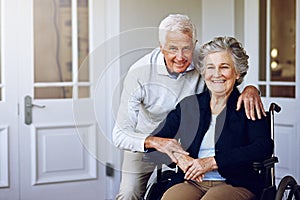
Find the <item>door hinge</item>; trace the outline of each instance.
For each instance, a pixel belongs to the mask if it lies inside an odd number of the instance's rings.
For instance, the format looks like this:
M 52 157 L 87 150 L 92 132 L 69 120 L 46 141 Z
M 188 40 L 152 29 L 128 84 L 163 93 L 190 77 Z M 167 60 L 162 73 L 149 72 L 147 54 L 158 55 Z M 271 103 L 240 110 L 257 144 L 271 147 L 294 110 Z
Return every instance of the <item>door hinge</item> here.
M 114 175 L 114 171 L 113 164 L 109 163 L 106 163 L 106 176 L 111 177 L 115 176 Z
M 21 115 L 20 114 L 20 105 L 21 104 L 17 103 L 17 116 Z

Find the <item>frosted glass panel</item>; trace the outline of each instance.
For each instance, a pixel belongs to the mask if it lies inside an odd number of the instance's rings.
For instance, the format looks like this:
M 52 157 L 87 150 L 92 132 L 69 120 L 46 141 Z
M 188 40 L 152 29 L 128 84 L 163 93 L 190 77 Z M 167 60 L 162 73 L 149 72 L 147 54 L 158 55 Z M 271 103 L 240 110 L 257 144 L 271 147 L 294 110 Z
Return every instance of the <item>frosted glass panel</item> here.
M 34 92 L 35 94 L 35 99 L 53 99 L 68 98 L 72 98 L 72 87 L 44 87 L 42 88 L 35 88 Z
M 294 98 L 295 96 L 295 86 L 271 86 L 270 98 L 271 97 L 285 97 Z
M 81 98 L 86 98 L 90 96 L 90 88 L 88 87 L 79 87 L 78 92 L 78 97 Z
M 90 70 L 87 60 L 89 52 L 89 19 L 88 0 L 79 0 L 75 1 L 67 0 L 34 0 L 34 76 L 35 90 L 34 98 L 44 99 L 51 98 L 72 98 L 72 92 L 74 88 L 76 90 L 75 95 L 81 95 L 85 97 L 90 93 L 79 91 L 78 84 L 80 82 L 89 82 L 90 80 L 89 76 Z M 75 73 L 79 71 L 79 76 Z M 83 63 L 84 67 L 80 67 Z
M 81 72 L 79 74 L 79 81 L 89 81 L 89 69 L 87 59 L 89 51 L 89 28 L 88 24 L 89 20 L 88 0 L 78 0 L 77 6 L 78 24 L 78 67 L 81 68 L 77 71 Z
M 35 82 L 61 82 L 72 81 L 72 19 L 71 0 L 34 0 L 34 38 L 35 62 L 34 64 L 35 74 L 34 78 Z
M 278 0 L 271 0 L 271 19 L 270 44 L 271 48 L 270 51 L 270 55 L 271 81 L 295 81 L 295 63 L 296 41 L 296 14 L 295 7 L 296 9 L 296 4 L 295 0 L 284 0 L 286 1 Z
M 278 0 L 260 0 L 260 37 L 259 54 L 260 52 L 259 86 L 262 92 L 262 96 L 271 97 L 278 97 L 295 98 L 296 90 L 296 49 L 296 0 L 284 0 L 286 1 Z

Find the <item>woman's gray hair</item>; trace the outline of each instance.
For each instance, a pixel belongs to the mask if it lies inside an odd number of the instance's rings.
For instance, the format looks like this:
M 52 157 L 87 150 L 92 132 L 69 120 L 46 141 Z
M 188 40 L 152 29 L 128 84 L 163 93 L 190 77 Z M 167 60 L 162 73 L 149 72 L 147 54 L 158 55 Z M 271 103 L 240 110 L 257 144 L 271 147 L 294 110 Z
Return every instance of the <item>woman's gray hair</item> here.
M 225 51 L 229 51 L 232 55 L 233 61 L 235 66 L 236 73 L 240 76 L 238 80 L 236 81 L 236 85 L 238 85 L 242 83 L 244 78 L 247 73 L 249 67 L 248 64 L 248 59 L 249 57 L 244 49 L 242 45 L 236 38 L 232 37 L 228 37 L 224 36 L 226 37 L 216 37 L 212 40 L 211 41 L 204 44 L 200 47 L 198 54 L 198 66 L 201 74 L 203 75 L 205 70 L 205 60 L 208 55 L 212 53 Z
M 159 40 L 160 44 L 164 47 L 166 40 L 166 36 L 168 32 L 172 31 L 181 33 L 189 35 L 192 39 L 194 45 L 195 44 L 197 40 L 197 34 L 195 26 L 189 18 L 188 16 L 180 14 L 171 14 L 166 17 L 166 18 L 162 20 L 159 26 Z

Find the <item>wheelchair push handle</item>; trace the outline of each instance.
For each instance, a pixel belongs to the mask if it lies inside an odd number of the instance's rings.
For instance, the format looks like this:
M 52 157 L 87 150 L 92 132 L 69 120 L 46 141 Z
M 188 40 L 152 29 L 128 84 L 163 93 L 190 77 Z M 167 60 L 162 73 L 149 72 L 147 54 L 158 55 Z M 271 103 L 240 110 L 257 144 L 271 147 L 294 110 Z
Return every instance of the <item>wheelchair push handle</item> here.
M 271 127 L 271 138 L 274 142 L 275 139 L 274 128 L 274 111 L 278 113 L 281 111 L 281 107 L 277 104 L 273 102 L 270 104 L 269 111 Z
M 278 113 L 281 111 L 281 107 L 277 104 L 273 102 L 274 103 L 271 103 L 269 108 L 269 112 L 274 112 L 274 111 Z

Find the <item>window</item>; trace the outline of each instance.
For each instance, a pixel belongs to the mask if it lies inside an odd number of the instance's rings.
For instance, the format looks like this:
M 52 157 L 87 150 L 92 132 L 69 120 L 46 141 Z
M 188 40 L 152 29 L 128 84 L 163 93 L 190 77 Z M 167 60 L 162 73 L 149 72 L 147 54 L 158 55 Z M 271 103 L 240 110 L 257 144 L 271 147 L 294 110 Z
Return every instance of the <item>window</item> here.
M 295 60 L 296 56 L 296 0 L 262 0 L 260 3 L 260 56 L 259 83 L 259 87 L 262 93 L 262 96 L 269 97 L 274 97 L 295 98 L 296 84 L 296 64 Z
M 79 0 L 75 1 L 71 0 L 34 0 L 34 99 L 40 99 L 83 98 L 90 97 L 90 86 L 89 69 L 86 64 L 85 60 L 89 52 L 89 19 L 88 0 Z M 85 67 L 80 67 L 85 61 Z

